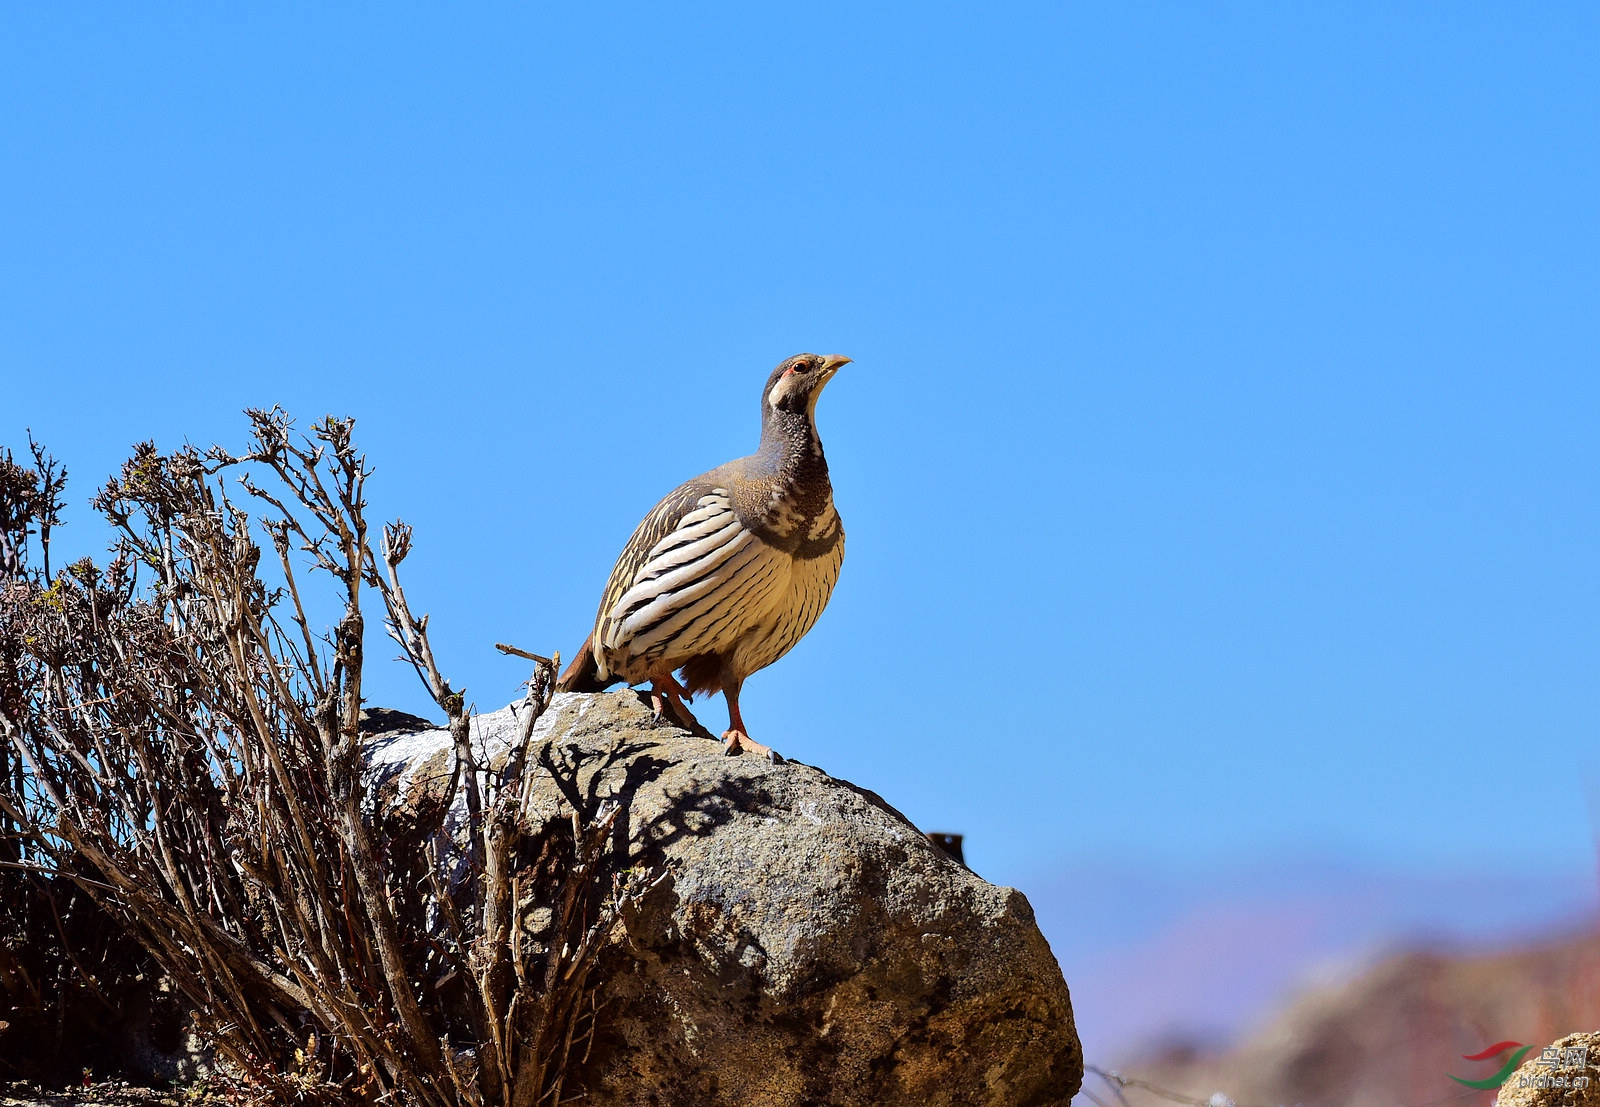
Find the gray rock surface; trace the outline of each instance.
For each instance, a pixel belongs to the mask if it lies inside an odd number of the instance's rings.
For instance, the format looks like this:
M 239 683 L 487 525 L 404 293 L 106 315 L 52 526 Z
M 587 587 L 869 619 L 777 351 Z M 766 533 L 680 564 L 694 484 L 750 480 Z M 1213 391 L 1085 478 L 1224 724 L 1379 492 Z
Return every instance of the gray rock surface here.
M 583 1076 L 587 1104 L 770 1107 L 809 1105 L 1066 1105 L 1080 1086 L 1082 1059 L 1065 982 L 1021 892 L 988 884 L 946 855 L 881 798 L 803 764 L 724 756 L 720 744 L 656 723 L 638 694 L 559 694 L 535 731 L 539 756 L 564 769 L 565 791 L 545 772 L 533 802 L 546 817 L 613 796 L 626 804 L 616 832 L 632 863 L 666 868 L 669 876 L 626 921 L 626 937 L 605 954 L 607 1007 Z M 448 737 L 440 730 L 375 735 L 372 760 L 405 791 L 449 775 Z M 491 764 L 515 726 L 510 709 L 479 718 L 474 741 Z

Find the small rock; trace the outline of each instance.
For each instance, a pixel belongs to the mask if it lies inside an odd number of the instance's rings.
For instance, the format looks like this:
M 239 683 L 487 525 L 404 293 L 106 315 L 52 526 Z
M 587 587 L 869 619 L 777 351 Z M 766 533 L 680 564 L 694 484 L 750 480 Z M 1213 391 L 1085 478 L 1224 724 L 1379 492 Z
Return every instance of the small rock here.
M 1498 1107 L 1597 1107 L 1600 1103 L 1600 1033 L 1574 1033 L 1559 1039 L 1543 1050 L 1531 1050 L 1520 1066 L 1499 1089 Z M 1582 1057 L 1581 1064 L 1573 1059 Z

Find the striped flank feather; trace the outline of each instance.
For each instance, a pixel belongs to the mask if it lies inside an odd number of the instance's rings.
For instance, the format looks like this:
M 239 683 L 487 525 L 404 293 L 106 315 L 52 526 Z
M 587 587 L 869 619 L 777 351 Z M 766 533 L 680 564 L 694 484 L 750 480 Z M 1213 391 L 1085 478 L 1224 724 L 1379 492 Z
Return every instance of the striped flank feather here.
M 594 639 L 603 677 L 613 672 L 636 682 L 664 669 L 676 668 L 695 655 L 725 650 L 765 616 L 787 590 L 792 558 L 762 542 L 739 522 L 727 489 L 715 488 L 697 497 L 673 528 L 647 548 L 643 558 L 623 558 L 607 591 L 609 602 L 598 620 Z
M 794 561 L 787 591 L 782 601 L 774 605 L 769 621 L 734 646 L 733 667 L 740 673 L 754 672 L 775 662 L 790 650 L 815 624 L 827 603 L 841 570 L 844 553 L 844 543 L 842 536 L 830 552 L 816 559 Z

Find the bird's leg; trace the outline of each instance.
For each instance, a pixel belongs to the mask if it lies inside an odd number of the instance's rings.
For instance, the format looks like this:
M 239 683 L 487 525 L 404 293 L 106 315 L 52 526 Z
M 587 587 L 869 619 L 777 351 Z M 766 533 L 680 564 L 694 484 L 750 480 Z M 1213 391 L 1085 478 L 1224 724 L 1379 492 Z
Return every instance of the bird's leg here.
M 652 678 L 651 694 L 653 710 L 658 720 L 671 719 L 687 729 L 694 730 L 699 724 L 681 698 L 688 694 L 669 672 Z
M 747 734 L 738 703 L 742 680 L 725 671 L 723 675 L 723 689 L 728 708 L 730 726 L 723 736 L 727 743 L 725 752 L 730 757 L 746 752 L 753 753 L 775 761 L 781 760 L 780 756 L 769 747 L 753 741 Z

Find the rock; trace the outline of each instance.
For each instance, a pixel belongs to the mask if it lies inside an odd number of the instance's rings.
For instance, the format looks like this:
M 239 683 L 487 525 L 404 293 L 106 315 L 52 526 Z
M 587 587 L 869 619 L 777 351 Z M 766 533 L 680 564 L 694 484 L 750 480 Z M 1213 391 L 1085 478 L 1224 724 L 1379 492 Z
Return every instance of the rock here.
M 432 730 L 437 729 L 435 724 L 424 718 L 394 709 L 378 707 L 360 711 L 359 727 L 363 734 L 389 734 Z
M 210 1075 L 216 1065 L 213 1052 L 184 1009 L 183 1002 L 169 977 L 155 975 L 128 989 L 122 998 L 116 1045 L 126 1072 L 142 1080 L 164 1084 L 191 1084 Z
M 602 960 L 607 1005 L 588 1061 L 579 1074 L 590 1104 L 657 1104 L 667 1107 L 917 1104 L 1028 1107 L 1069 1103 L 1081 1083 L 1082 1059 L 1065 982 L 1021 892 L 988 884 L 946 855 L 880 797 L 797 762 L 723 756 L 721 744 L 655 722 L 638 694 L 559 694 L 534 731 L 538 752 L 570 782 L 565 796 L 551 773 L 540 773 L 532 804 L 546 818 L 613 796 L 626 804 L 616 830 L 630 863 L 665 868 L 668 877 L 625 922 L 627 935 Z M 438 729 L 376 736 L 371 755 L 374 769 L 390 779 L 396 801 L 449 774 L 449 737 Z M 478 718 L 473 741 L 491 764 L 514 731 L 514 714 L 508 709 Z
M 1600 1103 L 1600 1033 L 1574 1033 L 1556 1040 L 1547 1048 L 1559 1051 L 1552 1055 L 1546 1050 L 1531 1050 L 1522 1064 L 1503 1084 L 1498 1095 L 1498 1107 L 1597 1107 Z

